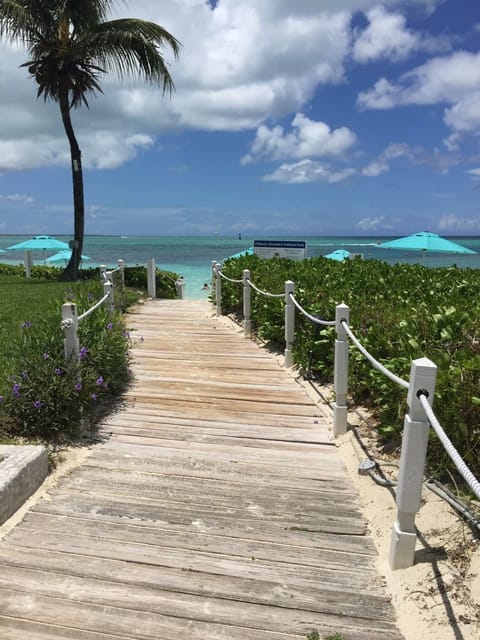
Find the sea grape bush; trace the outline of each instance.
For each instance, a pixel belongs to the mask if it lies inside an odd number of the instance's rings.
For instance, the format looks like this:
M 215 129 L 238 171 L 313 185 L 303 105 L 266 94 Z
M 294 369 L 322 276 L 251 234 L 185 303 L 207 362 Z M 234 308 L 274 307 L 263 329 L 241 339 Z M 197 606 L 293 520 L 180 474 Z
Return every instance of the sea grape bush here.
M 66 289 L 63 300 L 59 298 L 52 306 L 57 312 L 45 313 L 35 313 L 35 307 L 28 318 L 19 319 L 17 327 L 12 327 L 8 361 L 4 362 L 3 378 L 0 382 L 0 421 L 10 434 L 49 440 L 56 440 L 76 435 L 86 424 L 94 422 L 101 414 L 104 409 L 127 385 L 130 375 L 128 350 L 129 344 L 129 335 L 121 316 L 109 312 L 102 306 L 82 321 L 79 329 L 80 351 L 78 360 L 65 362 L 63 343 L 63 332 L 60 328 L 62 302 L 67 300 L 77 303 L 79 313 L 85 311 L 104 294 L 100 282 L 75 284 L 73 289 Z
M 295 262 L 283 259 L 261 260 L 254 255 L 225 261 L 224 273 L 231 278 L 240 278 L 243 269 L 250 269 L 252 281 L 261 289 L 276 293 L 283 291 L 285 280 L 292 280 L 296 286 L 295 297 L 310 314 L 318 314 L 327 319 L 334 319 L 336 305 L 343 302 L 351 307 L 350 325 L 367 349 L 388 368 L 401 377 L 408 380 L 412 359 L 426 356 L 438 365 L 438 374 L 434 410 L 443 427 L 476 475 L 480 475 L 480 460 L 478 453 L 480 442 L 480 339 L 478 320 L 480 313 L 480 271 L 455 267 L 429 268 L 422 265 L 390 264 L 379 261 L 357 259 L 339 263 L 321 257 Z M 380 434 L 394 442 L 399 440 L 406 406 L 406 393 L 374 369 L 353 346 L 350 350 L 350 366 L 349 387 L 352 401 L 370 406 L 378 416 Z M 333 380 L 333 355 L 334 329 L 328 328 L 315 332 L 312 324 L 301 313 L 296 313 L 295 341 L 293 353 L 296 365 L 306 368 L 309 352 L 313 348 L 313 368 L 321 381 Z M 258 335 L 280 347 L 284 345 L 284 304 L 281 300 L 266 298 L 252 291 L 252 323 Z M 222 312 L 242 316 L 242 286 L 222 281 Z M 431 471 L 444 472 L 449 463 L 441 445 L 432 433 L 428 460 Z

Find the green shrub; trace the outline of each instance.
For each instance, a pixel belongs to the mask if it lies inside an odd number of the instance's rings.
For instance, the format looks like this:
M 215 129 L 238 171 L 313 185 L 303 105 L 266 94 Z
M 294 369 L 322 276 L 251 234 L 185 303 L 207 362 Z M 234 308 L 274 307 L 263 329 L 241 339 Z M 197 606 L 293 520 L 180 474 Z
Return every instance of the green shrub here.
M 79 328 L 80 356 L 78 361 L 65 362 L 62 331 L 60 327 L 62 303 L 67 300 L 77 303 L 79 315 L 103 295 L 103 287 L 99 281 L 58 287 L 54 290 L 49 283 L 40 287 L 23 283 L 24 293 L 39 292 L 57 293 L 46 300 L 37 297 L 37 305 L 32 305 L 31 296 L 28 316 L 17 298 L 17 308 L 23 309 L 24 315 L 10 321 L 8 346 L 3 344 L 0 356 L 2 375 L 0 382 L 0 418 L 4 427 L 12 435 L 53 440 L 74 436 L 88 422 L 92 423 L 126 386 L 130 376 L 128 351 L 129 337 L 121 315 L 110 313 L 102 306 L 82 321 Z
M 389 264 L 373 260 L 353 260 L 339 263 L 319 257 L 299 262 L 278 259 L 260 260 L 255 255 L 225 261 L 224 272 L 229 278 L 240 278 L 243 269 L 250 269 L 252 282 L 260 289 L 276 293 L 283 291 L 285 280 L 293 280 L 296 286 L 295 297 L 310 314 L 318 314 L 327 319 L 334 319 L 336 305 L 342 303 L 350 305 L 350 325 L 364 346 L 389 369 L 408 381 L 412 359 L 426 355 L 438 365 L 438 374 L 434 410 L 442 425 L 475 474 L 480 475 L 480 460 L 477 453 L 480 442 L 480 337 L 478 333 L 478 318 L 480 314 L 480 271 L 453 267 L 427 268 L 421 265 Z M 406 392 L 374 369 L 353 346 L 350 351 L 350 368 L 349 385 L 352 401 L 370 406 L 378 416 L 380 433 L 394 442 L 399 440 L 406 404 Z M 314 371 L 321 381 L 332 381 L 334 330 L 329 328 L 315 332 L 312 323 L 297 312 L 293 354 L 296 365 L 306 368 L 309 351 L 313 351 Z M 252 324 L 262 338 L 279 346 L 284 347 L 284 305 L 282 301 L 261 296 L 252 291 Z M 242 314 L 242 286 L 222 280 L 222 306 L 224 313 Z M 429 468 L 442 474 L 450 463 L 436 437 L 432 434 L 429 452 Z

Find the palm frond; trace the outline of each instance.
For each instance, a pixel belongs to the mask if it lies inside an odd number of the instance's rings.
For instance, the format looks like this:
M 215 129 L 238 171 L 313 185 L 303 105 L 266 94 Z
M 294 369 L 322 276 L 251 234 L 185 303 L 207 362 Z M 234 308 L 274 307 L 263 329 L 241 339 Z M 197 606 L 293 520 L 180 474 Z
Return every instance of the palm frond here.
M 92 55 L 102 67 L 121 78 L 139 76 L 143 77 L 146 81 L 163 85 L 163 90 L 171 93 L 174 89 L 174 84 L 162 52 L 166 47 L 170 48 L 175 58 L 178 58 L 181 46 L 179 41 L 161 26 L 151 22 L 135 19 L 119 19 L 100 24 L 96 30 L 89 38 L 89 44 Z

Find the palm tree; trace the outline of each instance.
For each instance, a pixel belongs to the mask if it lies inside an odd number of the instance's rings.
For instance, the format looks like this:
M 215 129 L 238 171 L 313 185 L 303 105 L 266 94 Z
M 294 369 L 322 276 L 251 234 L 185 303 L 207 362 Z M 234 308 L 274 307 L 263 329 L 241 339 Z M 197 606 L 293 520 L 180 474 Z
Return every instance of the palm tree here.
M 115 0 L 0 0 L 0 35 L 10 40 L 23 42 L 30 58 L 24 65 L 38 84 L 37 97 L 58 101 L 63 124 L 70 147 L 74 209 L 74 240 L 72 244 L 72 255 L 63 275 L 64 280 L 76 280 L 83 247 L 84 231 L 84 196 L 81 154 L 71 121 L 71 109 L 83 104 L 88 108 L 87 95 L 102 91 L 99 82 L 100 75 L 111 71 L 120 78 L 138 75 L 148 82 L 162 86 L 164 92 L 173 93 L 174 84 L 161 51 L 168 46 L 177 59 L 180 47 L 178 40 L 162 27 L 154 23 L 138 19 L 119 19 L 107 21 L 106 17 Z

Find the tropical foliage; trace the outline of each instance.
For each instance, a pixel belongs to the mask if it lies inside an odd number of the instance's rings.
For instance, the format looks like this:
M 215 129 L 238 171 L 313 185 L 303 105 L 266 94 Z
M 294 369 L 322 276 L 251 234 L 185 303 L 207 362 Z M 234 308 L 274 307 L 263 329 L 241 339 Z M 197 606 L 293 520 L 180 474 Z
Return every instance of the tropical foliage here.
M 434 406 L 436 415 L 459 451 L 476 474 L 480 476 L 480 461 L 478 454 L 480 439 L 480 339 L 478 324 L 480 312 L 480 271 L 456 268 L 436 268 L 403 264 L 389 265 L 383 262 L 354 260 L 338 263 L 320 257 L 299 262 L 278 259 L 260 260 L 255 255 L 225 262 L 224 273 L 231 278 L 240 278 L 243 269 L 249 268 L 253 282 L 261 289 L 276 293 L 283 291 L 285 280 L 293 280 L 296 285 L 295 297 L 308 312 L 334 320 L 335 306 L 340 303 L 347 303 L 351 308 L 350 325 L 365 347 L 388 368 L 401 377 L 408 380 L 412 360 L 424 356 L 434 361 L 439 368 Z M 350 351 L 350 376 L 349 385 L 352 401 L 370 406 L 377 415 L 380 433 L 392 442 L 399 440 L 406 403 L 405 391 L 395 385 L 374 369 L 353 346 Z M 321 381 L 331 381 L 333 377 L 333 351 L 334 329 L 315 330 L 312 323 L 297 312 L 294 358 L 297 365 L 306 368 L 312 351 L 314 372 Z M 266 298 L 252 292 L 252 320 L 259 336 L 281 347 L 284 343 L 284 306 L 282 300 Z M 224 312 L 241 315 L 242 286 L 223 281 L 222 307 Z M 430 469 L 441 474 L 450 465 L 434 433 L 430 440 L 429 459 Z
M 0 0 L 0 35 L 13 41 L 20 41 L 26 47 L 29 59 L 24 65 L 38 85 L 37 96 L 46 100 L 53 100 L 59 104 L 63 124 L 70 148 L 72 173 L 74 209 L 74 239 L 71 259 L 65 271 L 65 280 L 76 280 L 83 246 L 84 232 L 84 195 L 81 153 L 71 121 L 71 109 L 83 105 L 88 106 L 88 96 L 102 91 L 99 80 L 102 74 L 109 72 L 120 78 L 138 75 L 148 82 L 160 85 L 164 92 L 172 92 L 174 85 L 162 52 L 167 46 L 177 58 L 179 50 L 179 42 L 164 28 L 154 23 L 137 19 L 126 19 L 106 20 L 114 0 Z
M 100 282 L 81 283 L 68 288 L 66 284 L 35 280 L 27 284 L 11 278 L 0 277 L 2 301 L 0 340 L 0 427 L 4 434 L 49 440 L 57 440 L 76 435 L 83 428 L 93 422 L 125 387 L 130 377 L 128 347 L 131 338 L 121 315 L 109 312 L 103 307 L 98 309 L 80 324 L 80 356 L 78 361 L 65 361 L 63 345 L 63 333 L 60 328 L 61 306 L 66 300 L 76 302 L 80 313 L 92 306 L 104 293 Z

